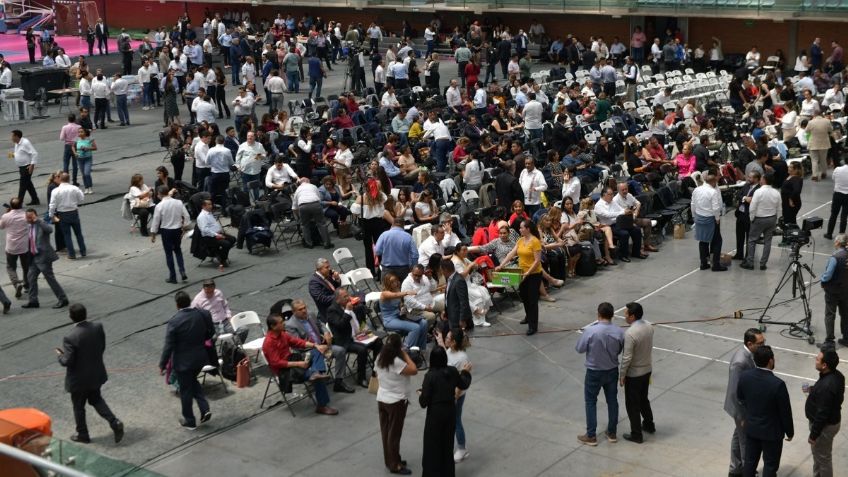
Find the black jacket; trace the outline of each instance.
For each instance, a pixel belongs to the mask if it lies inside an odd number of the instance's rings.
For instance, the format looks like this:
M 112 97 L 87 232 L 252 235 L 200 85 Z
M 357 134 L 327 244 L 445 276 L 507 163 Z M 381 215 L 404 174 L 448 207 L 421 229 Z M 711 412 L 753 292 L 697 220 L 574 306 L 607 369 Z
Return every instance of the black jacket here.
M 564 123 L 557 122 L 552 129 L 551 148 L 557 151 L 561 156 L 565 155 L 570 145 L 573 144 L 573 136 L 571 131 L 566 127 Z
M 202 367 L 208 364 L 208 353 L 205 346 L 205 342 L 213 337 L 215 332 L 211 316 L 208 311 L 194 308 L 182 308 L 168 321 L 164 346 L 159 365 L 160 369 L 165 369 L 169 360 L 173 358 L 173 370 L 177 372 L 199 372 Z
M 500 61 L 505 62 L 509 61 L 511 56 L 512 44 L 507 40 L 501 40 L 497 47 L 498 57 Z
M 739 204 L 735 212 L 735 216 L 738 218 L 748 218 L 749 216 L 750 204 L 742 201 L 741 199 L 747 196 L 753 196 L 753 195 L 757 188 L 759 188 L 759 184 L 746 183 L 745 185 L 740 188 L 737 194 L 737 201 Z
M 59 363 L 66 368 L 65 390 L 69 392 L 78 392 L 99 389 L 108 379 L 106 370 L 103 360 L 103 355 L 105 348 L 105 334 L 101 324 L 83 321 L 74 326 L 72 330 L 63 340 L 63 353 L 58 358 Z
M 508 210 L 511 210 L 511 206 L 514 200 L 520 200 L 523 202 L 524 198 L 523 191 L 517 178 L 512 174 L 507 171 L 503 171 L 496 177 L 495 186 L 495 190 L 497 198 L 497 205 L 504 207 Z
M 350 322 L 351 318 L 339 304 L 334 301 L 326 310 L 326 320 L 333 335 L 333 344 L 343 347 L 346 347 L 355 341 L 352 335 L 352 330 Z
M 471 323 L 472 318 L 470 304 L 468 296 L 468 288 L 465 279 L 456 272 L 448 280 L 446 289 L 445 306 L 445 312 L 451 328 L 459 328 L 461 322 Z
M 845 386 L 845 376 L 837 370 L 825 374 L 820 374 L 819 380 L 810 388 L 805 407 L 805 414 L 810 423 L 810 433 L 809 438 L 814 440 L 818 438 L 824 426 L 841 422 L 841 406 L 844 400 Z
M 317 272 L 312 274 L 308 284 L 309 294 L 313 299 L 318 309 L 318 316 L 323 322 L 328 307 L 335 303 L 335 296 L 334 298 L 335 289 L 341 286 L 341 283 L 333 280 L 331 275 L 329 282 L 335 287 L 331 289 L 326 280 L 319 276 Z
M 744 431 L 750 437 L 761 440 L 781 440 L 785 436 L 791 439 L 794 435 L 794 427 L 792 417 L 791 404 L 785 383 L 768 370 L 759 368 L 755 368 L 742 372 L 737 388 L 737 397 L 744 410 Z

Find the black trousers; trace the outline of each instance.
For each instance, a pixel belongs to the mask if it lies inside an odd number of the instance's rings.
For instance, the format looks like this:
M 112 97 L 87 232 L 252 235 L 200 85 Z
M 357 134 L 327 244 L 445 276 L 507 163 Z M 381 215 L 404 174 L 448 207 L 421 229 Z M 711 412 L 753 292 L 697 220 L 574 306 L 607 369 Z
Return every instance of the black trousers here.
M 750 216 L 747 214 L 736 214 L 736 256 L 746 256 L 746 252 L 745 248 L 748 240 L 748 234 L 750 227 Z
M 197 425 L 193 411 L 193 401 L 197 401 L 201 416 L 210 410 L 208 402 L 206 399 L 200 384 L 197 379 L 200 369 L 188 371 L 176 372 L 176 375 L 179 386 L 182 414 L 188 425 Z
M 830 216 L 827 227 L 827 234 L 832 235 L 835 228 L 837 215 L 840 217 L 839 232 L 840 234 L 845 233 L 848 220 L 848 194 L 834 192 L 832 198 L 832 202 Z
M 28 43 L 27 48 L 29 57 L 29 61 L 31 65 L 36 63 L 35 58 L 35 46 L 34 44 L 30 45 Z
M 651 372 L 644 375 L 636 377 L 625 377 L 624 387 L 625 397 L 625 405 L 630 423 L 632 435 L 637 438 L 642 438 L 642 422 L 649 431 L 654 427 L 652 410 L 648 396 Z
M 23 201 L 26 193 L 30 193 L 31 201 L 37 203 L 39 202 L 38 196 L 35 188 L 32 182 L 32 176 L 29 170 L 28 166 L 19 166 L 19 173 L 20 177 L 19 184 L 18 198 Z
M 619 258 L 624 257 L 629 257 L 632 251 L 632 255 L 641 255 L 642 235 L 641 229 L 635 226 L 628 229 L 621 229 L 614 224 L 611 226 L 613 234 L 618 238 L 618 252 Z M 632 239 L 632 249 L 628 249 L 629 239 Z
M 109 103 L 107 98 L 95 98 L 95 107 L 94 126 L 102 129 L 106 127 L 105 122 L 106 120 L 107 110 L 109 107 Z
M 720 224 L 716 223 L 713 236 L 711 242 L 699 242 L 699 249 L 700 261 L 702 265 L 708 263 L 709 256 L 712 255 L 712 266 L 717 268 L 720 264 L 720 257 L 722 244 L 723 242 L 720 231 Z
M 236 242 L 235 238 L 229 235 L 223 234 L 225 238 L 219 239 L 212 237 L 203 237 L 204 244 L 207 249 L 209 254 L 216 256 L 220 264 L 224 264 L 228 259 L 228 255 L 230 250 Z
M 376 275 L 373 247 L 379 236 L 390 228 L 389 224 L 381 217 L 366 219 L 361 220 L 363 236 L 363 243 L 365 251 L 366 266 Z
M 96 389 L 81 391 L 71 392 L 71 396 L 72 402 L 77 434 L 83 437 L 89 437 L 86 419 L 86 411 L 85 407 L 86 403 L 92 406 L 102 418 L 108 422 L 113 428 L 118 420 L 112 412 L 103 398 L 99 388 Z
M 528 323 L 528 328 L 534 331 L 538 329 L 538 321 L 540 288 L 542 277 L 542 273 L 535 273 L 527 276 L 519 285 L 519 294 L 524 307 L 525 317 Z
M 763 467 L 762 477 L 776 477 L 780 462 L 782 451 L 783 441 L 782 437 L 775 440 L 762 440 L 745 435 L 746 442 L 743 473 L 743 477 L 754 477 L 762 453 Z
M 347 353 L 355 353 L 357 356 L 357 373 L 356 377 L 358 383 L 366 379 L 366 369 L 368 362 L 367 355 L 369 350 L 373 351 L 374 360 L 376 358 L 382 348 L 382 341 L 378 339 L 367 345 L 357 342 L 351 342 L 346 347 Z

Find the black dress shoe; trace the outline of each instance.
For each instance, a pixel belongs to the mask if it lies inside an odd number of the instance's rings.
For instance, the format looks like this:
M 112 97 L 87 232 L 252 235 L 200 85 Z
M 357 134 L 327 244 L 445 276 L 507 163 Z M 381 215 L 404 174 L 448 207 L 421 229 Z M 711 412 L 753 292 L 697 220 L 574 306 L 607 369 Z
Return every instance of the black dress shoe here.
M 38 302 L 29 302 L 26 304 L 22 305 L 22 308 L 39 308 L 40 306 Z
M 742 263 L 739 267 L 745 269 L 750 270 L 754 270 L 754 266 L 751 264 Z
M 324 245 L 324 249 L 330 249 L 334 248 L 334 244 L 333 243 L 329 243 Z
M 75 434 L 70 437 L 71 441 L 84 444 L 87 444 L 91 442 L 90 437 L 77 434 Z
M 833 238 L 832 234 L 824 234 L 823 236 L 825 239 L 832 240 Z
M 391 475 L 392 474 L 409 475 L 413 474 L 411 470 L 404 466 L 399 469 L 395 470 L 390 470 Z
M 712 267 L 712 271 L 716 272 L 720 272 L 727 271 L 728 269 L 727 267 L 720 265 L 718 266 L 716 266 Z
M 349 386 L 342 380 L 336 380 L 333 389 L 334 392 L 351 393 L 355 393 L 355 389 Z
M 28 206 L 35 206 L 40 205 L 40 201 L 36 200 L 34 200 L 29 203 L 25 204 Z
M 646 259 L 650 256 L 646 254 L 638 254 L 640 255 L 635 255 L 635 258 L 642 259 Z
M 733 260 L 744 260 L 744 255 L 738 254 L 737 254 L 732 257 Z
M 837 340 L 838 343 L 843 346 L 848 346 L 848 339 L 842 338 L 841 338 Z
M 767 266 L 765 265 L 760 265 L 759 269 L 765 271 L 763 270 L 767 270 Z
M 526 335 L 529 336 L 531 336 L 537 333 L 537 330 L 535 329 L 529 329 L 526 331 Z
M 623 433 L 623 437 L 625 440 L 640 444 L 643 443 L 643 438 L 640 436 L 636 436 L 632 434 L 628 433 Z
M 176 279 L 172 279 L 170 278 L 165 280 L 166 283 L 176 284 L 177 283 Z
M 69 305 L 69 301 L 67 299 L 63 299 L 58 302 L 51 308 L 55 309 L 59 309 Z
M 188 280 L 188 279 L 187 275 L 183 273 L 182 275 L 181 273 L 181 278 L 183 282 L 187 282 Z
M 656 431 L 655 425 L 653 423 L 649 424 L 643 423 L 642 425 L 642 429 L 646 432 L 650 434 L 654 434 Z
M 369 386 L 369 381 L 365 379 L 361 379 L 363 380 L 357 380 L 357 383 L 360 387 L 365 388 L 367 389 Z
M 528 323 L 528 321 L 526 318 L 522 320 L 518 323 L 523 325 Z
M 700 270 L 706 270 L 710 268 L 710 265 L 707 263 L 702 263 L 700 266 Z
M 628 257 L 620 257 L 620 259 L 619 260 L 626 263 L 630 263 L 631 261 L 632 260 Z
M 115 443 L 119 443 L 123 439 L 124 435 L 124 426 L 122 422 L 117 420 L 112 427 L 114 433 L 114 437 Z
M 15 296 L 16 298 L 20 298 L 22 295 L 23 284 L 18 284 L 16 285 L 15 286 Z
M 5 315 L 8 314 L 9 311 L 11 307 L 11 302 L 6 302 L 4 303 L 3 304 L 3 309 L 2 313 Z

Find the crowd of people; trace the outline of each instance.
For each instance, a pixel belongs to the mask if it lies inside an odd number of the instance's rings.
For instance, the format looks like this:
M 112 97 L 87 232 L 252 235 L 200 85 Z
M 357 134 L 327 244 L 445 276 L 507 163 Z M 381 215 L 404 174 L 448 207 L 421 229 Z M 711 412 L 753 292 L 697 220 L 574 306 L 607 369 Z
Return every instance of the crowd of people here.
M 326 259 L 318 260 L 308 288 L 318 313 L 311 316 L 303 299 L 268 314 L 262 353 L 284 392 L 298 378 L 314 387 L 317 413 L 335 416 L 328 392 L 355 392 L 342 378 L 347 353 L 357 354 L 356 384 L 369 388 L 369 362 L 379 382 L 377 396 L 385 465 L 391 473 L 411 474 L 399 451 L 411 376 L 428 368 L 418 401 L 426 410 L 423 475 L 453 475 L 453 466 L 468 457 L 461 410 L 471 382 L 471 366 L 465 350 L 475 327 L 487 327 L 494 294 L 519 293 L 529 337 L 539 331 L 539 301 L 555 301 L 552 291 L 571 279 L 655 253 L 666 228 L 694 223 L 701 268 L 721 272 L 721 222 L 727 207 L 736 208 L 736 257 L 744 269 L 754 269 L 758 239 L 764 240 L 759 270 L 766 270 L 774 229 L 796 226 L 805 169 L 791 160 L 808 150 L 813 182 L 825 179 L 829 165 L 840 166 L 839 139 L 833 132 L 844 103 L 842 49 L 835 40 L 826 60 L 818 37 L 789 71 L 783 57 L 773 65 L 753 48 L 737 68 L 726 63 L 720 40 L 691 50 L 678 30 L 650 41 L 637 26 L 627 46 L 616 37 L 608 47 L 603 38 L 549 37 L 538 22 L 512 36 L 508 28 L 472 20 L 447 36 L 438 15 L 423 30 L 426 52 L 418 59 L 412 27 L 405 21 L 397 44 L 384 48 L 385 28 L 281 15 L 261 22 L 231 11 L 208 16 L 197 29 L 184 14 L 172 28 L 160 27 L 133 52 L 122 32 L 123 71 L 109 79 L 99 68 L 92 74 L 82 57 L 73 65 L 57 44 L 44 60 L 66 68 L 79 86 L 79 109 L 62 128 L 63 169 L 52 176 L 45 221 L 32 209 L 20 213 L 26 192 L 33 206 L 41 204 L 31 178 L 39 154 L 20 130 L 12 133 L 21 189 L 0 222 L 7 231 L 7 266 L 18 296 L 28 290 L 28 307 L 38 307 L 37 278 L 42 272 L 63 307 L 69 301 L 52 274 L 51 220 L 55 226 L 56 249 L 71 259 L 87 256 L 77 207 L 93 189 L 94 131 L 108 129 L 113 95 L 121 126 L 130 126 L 125 75 L 136 73 L 144 109 L 163 107 L 162 147 L 167 147 L 172 171 L 161 165 L 151 188 L 140 173 L 131 176 L 124 217 L 138 221 L 142 236 L 161 236 L 171 284 L 187 280 L 181 246 L 183 233 L 193 229 L 192 255 L 213 256 L 223 271 L 238 240 L 221 225 L 221 213 L 241 232 L 248 212 L 265 217 L 264 227 L 296 222 L 303 247 L 333 249 L 331 226 L 340 238 L 353 235 L 364 244 L 365 267 L 381 286 L 377 306 L 385 336 L 365 342 L 368 310 L 364 295 L 346 287 Z M 638 444 L 656 430 L 648 397 L 653 329 L 644 323 L 639 303 L 626 305 L 627 332 L 612 324 L 612 304 L 598 307 L 598 322 L 584 330 L 576 350 L 586 354 L 586 433 L 577 437 L 582 444 L 597 445 L 596 397 L 603 388 L 609 410 L 607 441 L 617 441 L 617 384 L 623 385 L 631 432 L 622 437 Z M 193 302 L 183 291 L 176 295 L 178 313 L 169 323 L 160 368 L 177 382 L 182 402 L 182 426 L 192 429 L 212 416 L 196 378 L 207 356 L 206 340 L 232 331 L 230 307 L 209 280 Z M 752 475 L 762 451 L 768 474 L 779 459 L 779 440 L 740 422 L 763 411 L 754 372 L 735 377 L 737 360 L 759 369 L 773 369 L 773 355 L 746 333 L 745 355 L 733 360 L 726 408 L 737 422 L 731 475 Z M 689 69 L 695 72 L 731 70 L 726 103 L 709 105 L 663 86 L 653 97 L 640 96 L 643 76 Z M 842 400 L 828 394 L 845 386 L 815 384 L 808 400 L 814 463 L 825 476 Z M 828 383 L 837 378 L 833 323 L 840 298 L 829 301 L 828 335 L 816 366 Z M 834 202 L 826 236 L 830 239 L 841 211 L 840 233 L 845 233 L 847 168 L 834 169 Z M 343 60 L 349 63 L 351 90 L 322 98 L 323 78 Z M 88 399 L 111 424 L 118 442 L 124 426 L 99 399 L 99 381 L 73 399 L 76 410 Z M 545 77 L 532 74 L 531 42 L 544 45 L 551 68 Z M 440 43 L 451 46 L 457 75 L 441 90 L 446 60 L 435 51 Z M 727 125 L 744 136 L 739 153 L 729 153 Z M 841 286 L 843 254 L 836 258 L 826 282 Z M 95 41 L 108 37 L 108 28 L 100 21 L 89 32 L 90 55 Z M 284 102 L 286 95 L 299 94 L 308 76 L 307 100 Z M 77 441 L 88 441 L 87 428 L 77 412 Z M 651 114 L 643 116 L 625 103 L 644 100 Z M 20 258 L 26 280 L 18 280 L 10 257 Z M 515 290 L 498 282 L 510 273 L 519 276 Z M 85 321 L 85 309 L 70 308 L 73 321 Z M 786 389 L 770 381 L 781 404 Z M 228 84 L 239 91 L 231 101 L 225 96 Z M 194 399 L 200 407 L 199 422 L 191 409 Z M 793 435 L 783 415 L 784 435 Z M 0 292 L 6 313 L 11 302 Z M 663 194 L 675 190 L 671 204 Z

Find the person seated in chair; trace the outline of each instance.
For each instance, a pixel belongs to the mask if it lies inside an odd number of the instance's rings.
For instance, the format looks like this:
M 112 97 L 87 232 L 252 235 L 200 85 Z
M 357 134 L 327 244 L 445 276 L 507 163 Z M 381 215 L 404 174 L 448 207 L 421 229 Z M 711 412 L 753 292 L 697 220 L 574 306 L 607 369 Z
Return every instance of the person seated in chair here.
M 289 369 L 294 368 L 304 368 L 304 378 L 311 383 L 315 391 L 315 398 L 317 402 L 316 413 L 327 415 L 337 415 L 339 411 L 328 406 L 330 399 L 324 380 L 328 379 L 323 353 L 329 348 L 324 345 L 320 345 L 312 341 L 308 341 L 292 336 L 285 332 L 285 323 L 281 314 L 273 313 L 267 317 L 266 322 L 268 330 L 261 348 L 272 373 L 278 376 L 281 393 L 287 393 L 287 384 L 291 377 Z M 298 361 L 288 361 L 292 354 L 291 347 L 308 350 L 310 359 Z
M 427 321 L 419 317 L 416 321 L 412 316 L 402 317 L 401 312 L 401 302 L 403 298 L 418 295 L 415 291 L 401 291 L 401 282 L 394 273 L 386 273 L 383 278 L 383 290 L 380 294 L 380 309 L 384 327 L 388 331 L 393 331 L 406 334 L 404 342 L 406 350 L 416 347 L 422 353 L 426 350 L 427 338 Z
M 219 270 L 223 271 L 224 267 L 229 264 L 228 257 L 229 251 L 236 242 L 236 238 L 230 235 L 224 233 L 221 225 L 212 213 L 213 207 L 213 203 L 209 198 L 202 201 L 202 209 L 197 218 L 196 223 L 201 233 L 203 246 L 207 249 L 209 254 L 215 256 L 219 263 Z
M 631 222 L 631 226 L 626 228 L 621 227 L 618 223 L 618 217 L 625 215 L 629 215 L 633 216 L 635 208 L 624 209 L 614 201 L 615 191 L 610 187 L 606 187 L 604 190 L 600 200 L 594 205 L 594 212 L 597 216 L 598 220 L 601 224 L 610 226 L 614 235 L 618 237 L 618 244 L 619 260 L 626 262 L 630 262 L 631 251 L 628 247 L 628 240 L 632 238 L 633 242 L 632 247 L 632 255 L 643 260 L 648 256 L 641 251 L 642 235 L 642 231 Z
M 346 360 L 346 351 L 344 347 L 333 344 L 333 337 L 331 331 L 308 315 L 306 303 L 302 300 L 297 299 L 292 301 L 292 316 L 285 322 L 285 328 L 288 333 L 301 339 L 325 345 L 330 347 L 335 367 L 334 371 L 335 381 L 333 391 L 338 392 L 353 393 L 354 389 L 346 385 L 341 378 L 345 370 Z
M 357 366 L 356 383 L 363 388 L 368 388 L 368 382 L 366 378 L 367 352 L 371 351 L 375 360 L 382 347 L 382 340 L 377 338 L 366 344 L 357 340 L 357 336 L 365 335 L 369 330 L 361 322 L 354 310 L 354 305 L 347 289 L 339 288 L 335 290 L 333 303 L 327 310 L 327 320 L 329 327 L 333 334 L 334 342 L 333 348 L 341 347 L 348 353 L 355 353 L 357 357 Z

